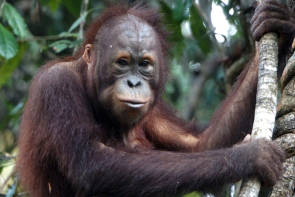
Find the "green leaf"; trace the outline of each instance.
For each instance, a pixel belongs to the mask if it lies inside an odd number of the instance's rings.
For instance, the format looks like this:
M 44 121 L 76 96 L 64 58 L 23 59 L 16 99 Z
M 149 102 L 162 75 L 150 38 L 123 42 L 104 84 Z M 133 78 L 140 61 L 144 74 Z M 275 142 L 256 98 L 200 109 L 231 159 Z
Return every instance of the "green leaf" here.
M 68 40 L 58 40 L 60 41 L 56 41 L 50 44 L 49 47 L 53 48 L 53 50 L 57 53 L 59 53 L 68 48 L 72 48 L 76 46 L 75 45 L 72 41 Z
M 4 57 L 5 59 L 9 59 L 15 56 L 18 50 L 18 45 L 16 40 L 12 33 L 6 29 L 3 25 L 0 24 L 0 56 Z
M 176 15 L 175 10 L 175 9 L 173 10 L 166 2 L 162 1 L 160 1 L 160 8 L 162 13 L 164 13 L 164 21 L 167 25 L 168 23 L 167 27 L 168 31 L 172 33 L 169 36 L 170 41 L 175 42 L 179 42 L 183 41 L 183 37 L 181 31 L 181 20 L 174 16 Z M 182 48 L 181 46 L 180 48 Z
M 4 84 L 8 82 L 9 78 L 10 79 L 13 72 L 16 69 L 20 62 L 23 56 L 24 52 L 26 49 L 27 48 L 25 44 L 21 43 L 23 44 L 20 44 L 19 50 L 16 56 L 13 58 L 4 62 L 5 63 L 1 65 L 0 70 L 0 89 Z M 0 37 L 1 39 L 1 35 Z M 1 43 L 0 45 L 1 47 Z
M 206 27 L 205 22 L 201 16 L 199 12 L 195 6 L 191 6 L 190 11 L 190 16 L 189 20 L 191 27 L 192 33 L 194 37 L 197 41 L 200 48 L 204 54 L 208 54 L 211 51 L 212 47 L 212 43 L 209 35 L 208 35 Z
M 81 21 L 85 20 L 85 19 L 87 15 L 88 14 L 82 14 L 71 26 L 68 31 L 69 32 L 71 32 L 80 25 Z
M 69 32 L 71 32 L 80 25 L 81 21 L 85 20 L 86 18 L 89 14 L 90 13 L 95 10 L 98 10 L 93 8 L 87 11 L 87 12 L 82 14 L 71 26 L 68 31 Z
M 13 31 L 15 35 L 16 35 L 22 39 L 26 38 L 30 36 L 30 33 L 25 22 L 23 18 L 19 13 L 13 6 L 8 3 L 5 3 L 3 9 L 3 17 L 5 21 L 9 24 Z
M 58 36 L 61 38 L 78 38 L 78 33 L 63 32 L 61 32 Z

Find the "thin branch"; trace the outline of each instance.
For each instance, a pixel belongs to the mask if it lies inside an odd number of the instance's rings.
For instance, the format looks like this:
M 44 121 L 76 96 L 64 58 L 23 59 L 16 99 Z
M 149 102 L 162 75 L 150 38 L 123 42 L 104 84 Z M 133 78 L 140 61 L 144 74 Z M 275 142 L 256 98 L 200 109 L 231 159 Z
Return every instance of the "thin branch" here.
M 84 17 L 83 20 L 81 20 L 79 28 L 78 39 L 78 40 L 82 40 L 84 35 L 84 27 L 86 22 L 86 18 L 88 17 Z M 80 16 L 81 18 L 84 14 L 85 16 L 87 15 L 87 11 L 89 2 L 89 0 L 83 0 L 81 5 Z M 74 48 L 74 52 L 76 52 L 78 50 L 79 46 L 77 46 Z
M 42 41 L 57 40 L 67 38 L 77 38 L 77 34 L 69 33 L 65 34 L 52 35 L 42 36 L 34 36 L 23 39 L 18 40 L 21 41 L 26 41 L 24 42 L 31 41 Z
M 87 15 L 87 11 L 89 2 L 89 0 L 83 0 L 82 3 L 81 7 L 80 16 Z M 84 28 L 86 21 L 86 17 L 81 21 L 79 29 L 79 34 L 78 38 L 81 39 L 83 38 Z

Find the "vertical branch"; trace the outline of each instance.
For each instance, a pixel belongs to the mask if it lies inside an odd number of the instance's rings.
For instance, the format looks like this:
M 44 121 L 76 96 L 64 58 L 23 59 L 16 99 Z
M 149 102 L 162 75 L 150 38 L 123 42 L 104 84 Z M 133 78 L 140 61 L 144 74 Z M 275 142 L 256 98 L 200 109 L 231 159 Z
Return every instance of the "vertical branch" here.
M 255 115 L 253 127 L 252 132 L 252 139 L 265 138 L 270 140 L 272 136 L 272 132 L 275 124 L 275 120 L 277 99 L 277 75 L 278 55 L 278 51 L 277 34 L 269 33 L 264 35 L 261 39 L 259 43 L 259 64 L 258 81 L 256 102 Z M 239 197 L 257 197 L 259 193 L 261 185 L 257 178 L 252 178 L 244 182 Z
M 271 139 L 273 129 L 275 124 L 275 120 L 277 99 L 277 88 L 278 90 L 277 81 L 277 73 L 278 57 L 278 53 L 277 34 L 267 34 L 260 40 L 259 47 L 259 60 L 258 83 L 258 90 L 256 100 L 255 117 L 252 132 L 252 138 L 256 139 L 259 138 L 264 138 Z
M 83 0 L 82 3 L 81 7 L 80 16 L 82 16 L 87 15 L 87 11 L 89 2 L 89 0 Z M 79 34 L 78 38 L 81 39 L 83 38 L 84 28 L 86 20 L 86 17 L 83 17 L 85 18 L 81 21 L 79 29 Z
M 82 0 L 81 8 L 80 13 L 80 18 L 82 18 L 82 19 L 80 23 L 78 36 L 78 40 L 81 41 L 83 39 L 84 33 L 84 28 L 86 20 L 87 10 L 89 2 L 89 0 Z M 80 45 L 76 45 L 76 47 L 74 49 L 74 53 L 78 50 L 79 46 Z M 83 17 L 84 16 L 86 17 Z

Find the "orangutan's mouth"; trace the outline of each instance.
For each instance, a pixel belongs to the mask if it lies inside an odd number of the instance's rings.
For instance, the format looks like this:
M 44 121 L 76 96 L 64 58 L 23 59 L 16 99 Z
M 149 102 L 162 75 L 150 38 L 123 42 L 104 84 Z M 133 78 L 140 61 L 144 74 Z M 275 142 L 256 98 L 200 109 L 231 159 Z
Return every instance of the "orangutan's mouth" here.
M 124 103 L 128 106 L 132 108 L 138 108 L 143 107 L 147 102 L 148 104 L 148 99 L 133 99 L 119 98 L 119 101 Z

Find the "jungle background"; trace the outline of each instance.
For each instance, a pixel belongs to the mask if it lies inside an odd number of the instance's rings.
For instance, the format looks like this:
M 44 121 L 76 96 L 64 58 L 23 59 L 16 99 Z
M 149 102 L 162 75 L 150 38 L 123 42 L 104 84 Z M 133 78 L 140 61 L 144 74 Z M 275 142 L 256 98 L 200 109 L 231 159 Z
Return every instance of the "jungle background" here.
M 223 98 L 228 94 L 234 82 L 253 52 L 254 44 L 249 33 L 249 20 L 253 10 L 253 0 L 160 0 L 145 1 L 151 6 L 156 8 L 162 13 L 165 27 L 169 33 L 170 47 L 170 74 L 163 98 L 173 106 L 180 116 L 188 120 L 193 120 L 205 127 L 214 111 L 218 106 Z M 41 66 L 48 61 L 60 57 L 71 55 L 82 42 L 83 32 L 92 19 L 96 17 L 109 5 L 118 1 L 112 0 L 0 0 L 0 197 L 27 196 L 18 183 L 17 175 L 14 169 L 15 159 L 17 155 L 17 139 L 21 117 L 26 100 L 31 79 Z M 221 9 L 230 27 L 227 33 L 223 34 L 217 33 L 212 19 L 215 13 L 213 8 Z M 204 195 L 199 193 L 190 193 L 187 197 L 198 197 Z M 233 193 L 228 190 L 223 196 L 233 196 Z M 125 0 L 126 4 L 133 1 Z

